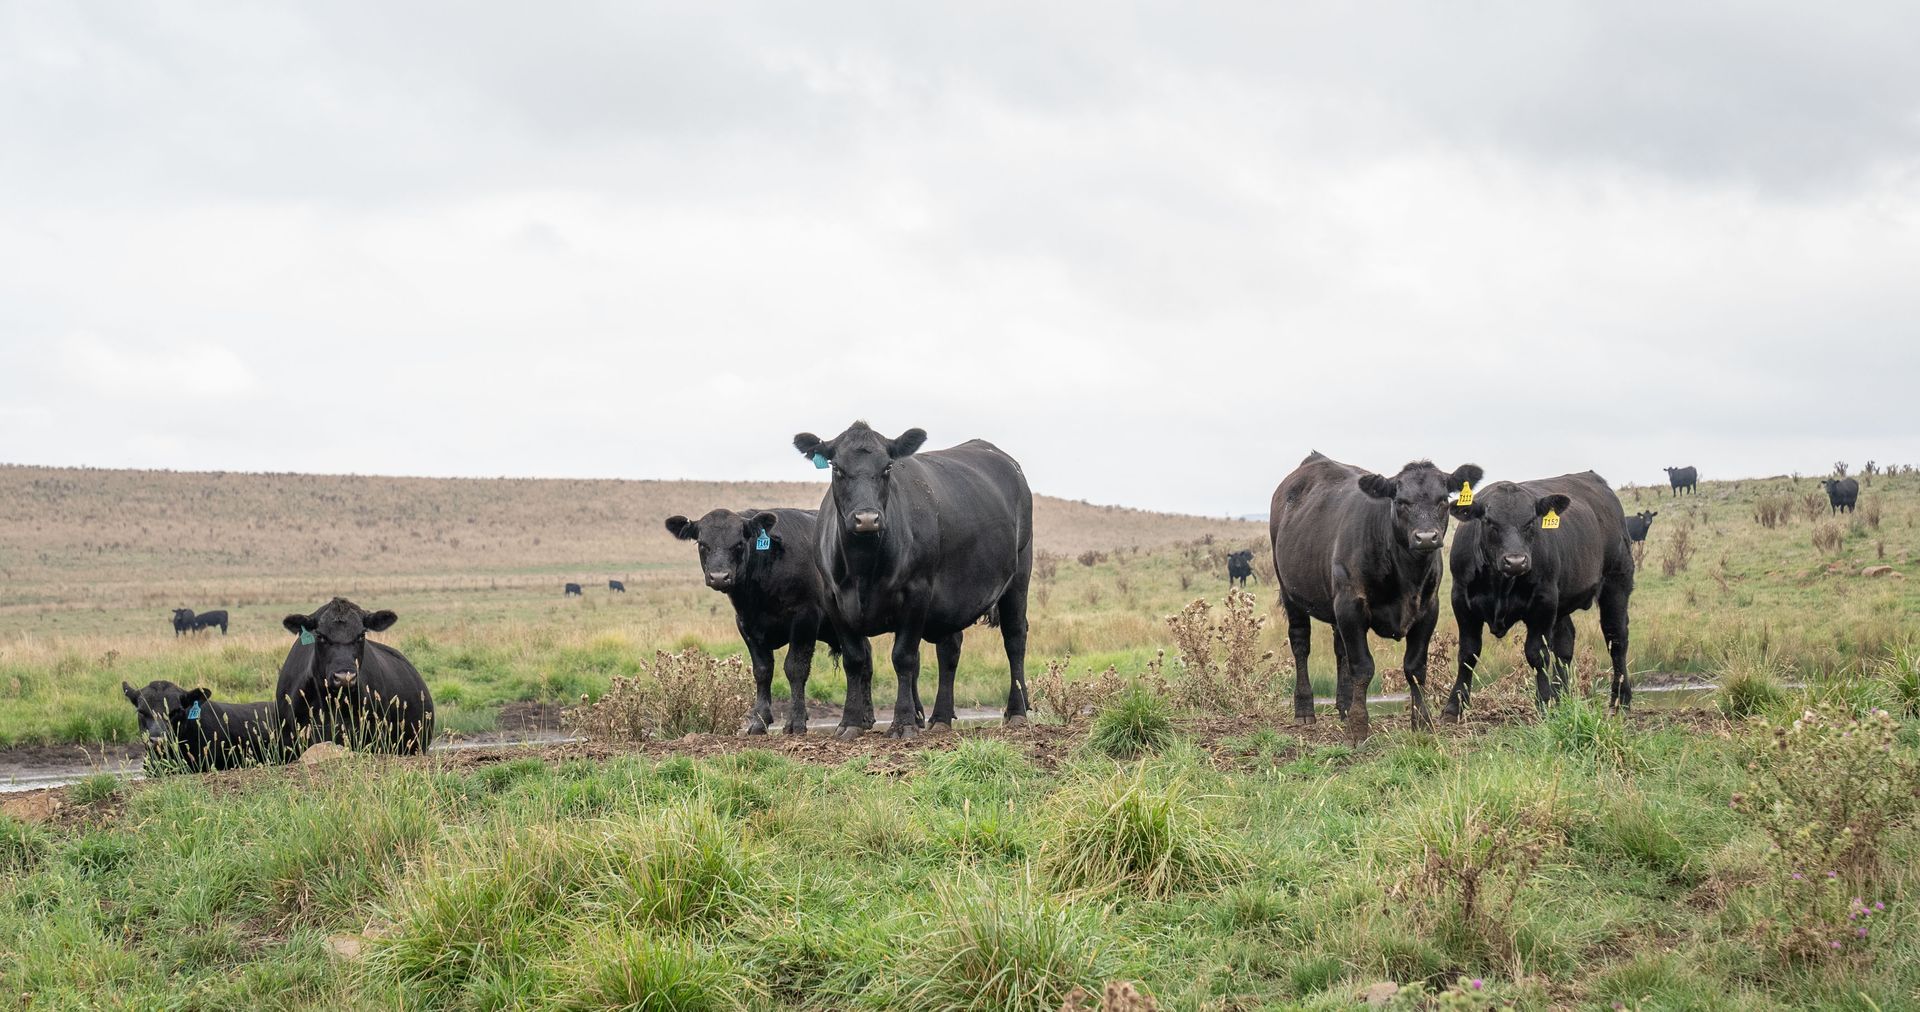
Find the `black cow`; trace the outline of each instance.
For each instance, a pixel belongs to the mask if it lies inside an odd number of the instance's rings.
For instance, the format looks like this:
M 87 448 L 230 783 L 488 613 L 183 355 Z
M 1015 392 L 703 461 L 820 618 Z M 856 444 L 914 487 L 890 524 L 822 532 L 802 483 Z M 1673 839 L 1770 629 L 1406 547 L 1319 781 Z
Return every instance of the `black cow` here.
M 619 580 L 610 580 L 608 582 L 608 588 L 610 592 L 625 593 L 626 589 L 623 582 Z
M 1500 638 L 1517 623 L 1526 624 L 1525 655 L 1536 676 L 1536 700 L 1543 706 L 1557 698 L 1574 655 L 1575 633 L 1571 613 L 1599 604 L 1601 627 L 1612 658 L 1611 706 L 1619 710 L 1630 706 L 1631 692 L 1627 669 L 1628 605 L 1635 578 L 1624 513 L 1617 496 L 1597 474 L 1591 471 L 1528 482 L 1496 482 L 1477 492 L 1471 507 L 1454 507 L 1461 524 L 1451 550 L 1452 603 L 1459 631 L 1458 676 L 1442 714 L 1457 718 L 1467 704 L 1486 625 Z
M 824 604 L 825 591 L 815 559 L 816 511 L 791 509 L 732 511 L 717 508 L 696 521 L 677 515 L 665 519 L 666 530 L 683 540 L 696 540 L 704 580 L 709 587 L 728 595 L 735 612 L 736 624 L 750 655 L 757 697 L 747 728 L 749 734 L 765 734 L 773 720 L 771 689 L 775 651 L 787 647 L 784 669 L 790 688 L 789 713 L 784 729 L 789 735 L 807 732 L 808 712 L 805 690 L 816 642 L 823 643 L 837 656 L 840 648 Z
M 1830 513 L 1855 511 L 1859 490 L 1859 482 L 1853 478 L 1839 478 L 1837 479 L 1823 479 L 1820 483 L 1829 496 Z
M 147 750 L 149 769 L 158 771 L 176 767 L 197 772 L 227 769 L 270 762 L 275 752 L 271 702 L 229 704 L 210 702 L 211 690 L 204 688 L 186 690 L 171 682 L 157 679 L 138 691 L 123 681 L 123 694 L 135 708 Z
M 1237 585 L 1244 589 L 1246 583 L 1253 573 L 1251 562 L 1253 555 L 1252 550 L 1243 550 L 1229 553 L 1227 557 L 1227 565 L 1230 587 Z
M 290 614 L 282 622 L 298 638 L 280 669 L 275 694 L 278 742 L 286 758 L 297 757 L 309 743 L 325 741 L 410 755 L 425 751 L 431 742 L 435 717 L 431 696 L 418 671 L 397 649 L 366 639 L 366 633 L 386 631 L 398 620 L 391 610 L 369 612 L 338 596 L 310 615 Z
M 894 633 L 892 660 L 898 686 L 890 737 L 917 737 L 923 716 L 918 687 L 921 642 L 935 642 L 940 683 L 931 723 L 950 726 L 954 718 L 953 685 L 964 630 L 990 611 L 996 611 L 1011 673 L 1005 723 L 1025 724 L 1029 702 L 1023 667 L 1028 627 L 1027 599 L 1032 567 L 1032 495 L 1019 463 L 991 443 L 974 439 L 949 449 L 918 454 L 927 434 L 915 427 L 890 440 L 857 421 L 838 437 L 824 442 L 812 433 L 798 433 L 792 442 L 802 455 L 831 466 L 831 480 L 816 523 L 816 562 L 823 576 L 828 614 L 845 655 L 848 704 L 837 737 L 852 738 L 873 726 L 871 635 Z
M 1693 466 L 1684 467 L 1668 467 L 1664 468 L 1669 477 L 1670 485 L 1673 495 L 1677 497 L 1684 491 L 1691 494 L 1697 492 L 1697 468 Z
M 1354 738 L 1368 734 L 1366 695 L 1375 670 L 1366 634 L 1405 640 L 1404 671 L 1410 687 L 1414 727 L 1431 726 L 1424 691 L 1429 643 L 1439 616 L 1438 589 L 1442 573 L 1440 549 L 1447 529 L 1449 498 L 1482 478 L 1482 468 L 1465 463 L 1448 474 L 1427 461 L 1410 462 L 1391 479 L 1313 452 L 1278 485 L 1271 502 L 1270 538 L 1296 666 L 1295 719 L 1304 724 L 1315 720 L 1308 671 L 1312 619 L 1334 626 L 1337 708 Z
M 563 587 L 563 596 L 579 596 L 583 594 L 581 585 L 577 583 L 565 583 Z
M 197 614 L 190 609 L 173 609 L 172 624 L 177 637 L 184 633 L 193 632 L 218 626 L 224 636 L 228 630 L 228 613 L 224 610 L 218 610 Z
M 1631 542 L 1644 542 L 1650 530 L 1651 523 L 1657 515 L 1657 511 L 1645 511 L 1625 519 L 1626 529 L 1628 537 Z

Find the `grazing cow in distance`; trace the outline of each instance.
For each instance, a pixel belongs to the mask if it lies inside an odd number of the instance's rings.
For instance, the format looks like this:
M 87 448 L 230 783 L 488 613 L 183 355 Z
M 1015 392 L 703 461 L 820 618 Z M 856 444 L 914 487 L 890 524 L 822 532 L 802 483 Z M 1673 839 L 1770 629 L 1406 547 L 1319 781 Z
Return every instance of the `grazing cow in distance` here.
M 625 593 L 626 589 L 623 582 L 619 580 L 614 580 L 610 579 L 608 582 L 608 588 L 610 592 Z
M 1684 491 L 1690 494 L 1697 492 L 1697 468 L 1693 466 L 1684 467 L 1668 467 L 1664 469 L 1668 475 L 1673 495 L 1677 497 Z
M 318 740 L 409 755 L 424 752 L 430 744 L 435 721 L 431 695 L 417 670 L 397 649 L 367 639 L 367 633 L 385 631 L 398 620 L 393 610 L 368 611 L 338 596 L 310 615 L 292 614 L 283 619 L 283 626 L 297 637 L 279 673 L 275 694 L 277 740 L 284 758 L 296 758 L 306 746 Z
M 211 690 L 204 688 L 186 690 L 170 681 L 154 680 L 138 691 L 123 681 L 123 693 L 136 710 L 151 769 L 159 771 L 175 764 L 197 773 L 271 762 L 275 752 L 271 701 L 233 704 L 210 702 Z
M 1822 479 L 1820 483 L 1828 494 L 1830 505 L 1830 515 L 1839 512 L 1855 512 L 1859 490 L 1859 483 L 1855 478 L 1845 477 L 1834 479 Z
M 1625 519 L 1627 534 L 1631 542 L 1642 542 L 1646 539 L 1652 522 L 1657 515 L 1657 511 L 1644 511 Z
M 695 541 L 706 586 L 727 595 L 735 611 L 736 625 L 749 652 L 757 695 L 747 728 L 748 734 L 765 734 L 773 720 L 771 690 L 775 650 L 787 648 L 784 667 L 790 694 L 785 733 L 806 734 L 809 715 L 806 694 L 815 643 L 824 643 L 835 656 L 841 649 L 826 611 L 821 573 L 815 563 L 816 511 L 788 509 L 733 511 L 717 508 L 696 521 L 678 515 L 666 518 L 665 528 L 677 538 Z
M 954 719 L 953 685 L 965 629 L 990 610 L 996 612 L 1011 672 L 1005 723 L 1025 724 L 1029 705 L 1024 665 L 1028 627 L 1027 602 L 1033 559 L 1032 495 L 1019 462 L 989 442 L 975 439 L 944 450 L 918 453 L 928 436 L 915 427 L 890 440 L 859 420 L 831 441 L 803 432 L 793 437 L 796 450 L 832 471 L 816 524 L 816 562 L 823 579 L 828 614 L 844 652 L 848 699 L 837 737 L 853 738 L 873 726 L 871 635 L 893 633 L 892 661 L 898 685 L 890 737 L 917 737 L 924 713 L 918 691 L 921 642 L 932 640 L 938 657 L 939 687 L 930 722 L 950 727 Z
M 1439 616 L 1438 589 L 1442 574 L 1441 546 L 1445 537 L 1451 497 L 1481 480 L 1483 469 L 1470 463 L 1445 473 L 1426 460 L 1409 463 L 1391 478 L 1333 460 L 1315 451 L 1278 485 L 1271 502 L 1270 539 L 1296 667 L 1295 719 L 1302 724 L 1315 721 L 1308 671 L 1312 619 L 1335 627 L 1336 705 L 1352 738 L 1368 734 L 1367 693 L 1375 668 L 1367 643 L 1368 633 L 1406 642 L 1403 669 L 1410 688 L 1412 721 L 1416 728 L 1431 726 L 1424 690 L 1430 640 Z
M 563 596 L 581 596 L 583 592 L 580 584 L 568 582 L 563 585 Z
M 1252 550 L 1242 550 L 1229 553 L 1227 557 L 1227 565 L 1230 587 L 1238 586 L 1244 590 L 1247 580 L 1254 574 L 1251 562 L 1253 555 Z
M 1454 508 L 1460 523 L 1451 552 L 1452 603 L 1459 634 L 1458 675 L 1442 715 L 1456 719 L 1467 706 L 1485 627 L 1501 638 L 1516 624 L 1525 624 L 1524 655 L 1536 675 L 1536 702 L 1543 707 L 1558 698 L 1574 656 L 1575 633 L 1572 614 L 1598 604 L 1601 628 L 1612 658 L 1610 705 L 1616 709 L 1628 709 L 1632 697 L 1627 665 L 1629 600 L 1634 584 L 1634 569 L 1623 510 L 1615 493 L 1596 473 L 1589 471 L 1533 481 L 1493 483 L 1478 491 L 1471 506 Z
M 227 610 L 217 610 L 196 614 L 192 609 L 173 609 L 172 623 L 176 636 L 218 626 L 223 636 L 227 634 L 229 622 Z

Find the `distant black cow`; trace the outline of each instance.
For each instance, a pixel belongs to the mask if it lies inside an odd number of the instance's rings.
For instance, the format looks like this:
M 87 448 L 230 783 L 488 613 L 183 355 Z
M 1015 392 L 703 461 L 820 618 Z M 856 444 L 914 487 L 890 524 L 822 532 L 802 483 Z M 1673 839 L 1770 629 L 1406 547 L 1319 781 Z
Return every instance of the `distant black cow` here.
M 1859 482 L 1853 478 L 1839 478 L 1837 479 L 1823 479 L 1820 483 L 1828 494 L 1830 505 L 1830 514 L 1837 512 L 1855 512 L 1859 489 Z
M 608 588 L 610 592 L 625 593 L 626 589 L 623 582 L 619 580 L 610 580 L 608 582 Z
M 1482 478 L 1482 468 L 1468 463 L 1448 473 L 1423 460 L 1410 463 L 1391 479 L 1313 452 L 1278 485 L 1271 502 L 1270 537 L 1296 667 L 1295 718 L 1304 724 L 1315 720 L 1308 671 L 1312 619 L 1335 626 L 1336 705 L 1353 737 L 1368 734 L 1366 695 L 1375 670 L 1367 642 L 1367 632 L 1406 642 L 1403 668 L 1410 688 L 1413 725 L 1424 728 L 1432 723 L 1424 695 L 1429 642 L 1439 616 L 1438 591 L 1442 573 L 1440 549 L 1447 529 L 1449 498 Z
M 577 583 L 565 583 L 563 587 L 563 596 L 579 596 L 583 594 L 581 585 Z
M 867 636 L 893 632 L 892 660 L 898 686 L 891 737 L 916 737 L 923 715 L 918 686 L 921 642 L 935 642 L 940 683 L 931 721 L 949 727 L 954 719 L 953 684 L 965 629 L 990 610 L 996 611 L 1010 669 L 1006 724 L 1025 724 L 1029 702 L 1023 667 L 1028 629 L 1027 599 L 1032 567 L 1032 495 L 1019 463 L 991 443 L 975 439 L 948 449 L 919 454 L 927 433 L 915 427 L 890 440 L 859 421 L 837 437 L 826 442 L 811 433 L 796 434 L 793 444 L 803 456 L 831 465 L 831 478 L 816 524 L 817 565 L 821 568 L 829 617 L 845 652 L 848 703 L 837 737 L 854 737 L 873 726 L 872 661 Z
M 271 702 L 229 704 L 210 702 L 211 690 L 204 688 L 186 690 L 171 682 L 157 679 L 138 691 L 123 681 L 123 693 L 136 710 L 151 769 L 182 768 L 197 772 L 227 769 L 270 762 L 275 752 Z
M 1248 579 L 1252 576 L 1253 572 L 1251 561 L 1254 553 L 1250 550 L 1243 550 L 1230 553 L 1227 557 L 1227 565 L 1230 587 L 1237 585 L 1243 589 Z
M 749 734 L 765 734 L 773 720 L 771 689 L 775 650 L 787 648 L 784 669 L 790 690 L 789 711 L 784 729 L 787 734 L 805 734 L 809 717 L 805 691 L 816 641 L 837 654 L 840 647 L 825 609 L 823 580 L 815 563 L 816 513 L 810 510 L 781 509 L 738 513 L 718 508 L 696 521 L 677 515 L 665 519 L 666 530 L 683 540 L 696 540 L 703 577 L 708 587 L 727 594 L 735 611 L 736 625 L 750 654 L 757 697 L 747 728 Z
M 1693 466 L 1684 467 L 1668 467 L 1664 469 L 1668 475 L 1673 495 L 1677 497 L 1684 491 L 1690 494 L 1697 492 L 1697 468 Z
M 366 639 L 366 633 L 386 631 L 398 620 L 391 610 L 369 612 L 338 596 L 310 615 L 288 614 L 282 625 L 298 637 L 280 670 L 275 692 L 277 740 L 286 758 L 295 757 L 316 740 L 411 755 L 426 750 L 433 734 L 434 714 L 430 692 L 416 669 L 397 649 Z
M 1625 519 L 1627 534 L 1631 542 L 1643 542 L 1646 538 L 1653 520 L 1657 515 L 1657 511 L 1645 511 Z
M 218 626 L 224 636 L 228 629 L 228 613 L 224 610 L 218 610 L 197 614 L 190 609 L 173 609 L 172 624 L 177 636 L 187 633 Z
M 1471 506 L 1454 508 L 1461 523 L 1451 551 L 1452 604 L 1459 632 L 1458 677 L 1443 713 L 1456 718 L 1466 707 L 1486 625 L 1497 638 L 1519 623 L 1526 624 L 1524 655 L 1536 674 L 1536 699 L 1543 706 L 1558 697 L 1574 655 L 1575 633 L 1571 614 L 1599 604 L 1601 628 L 1612 658 L 1611 705 L 1624 710 L 1632 701 L 1627 665 L 1629 604 L 1634 572 L 1623 510 L 1615 493 L 1592 471 L 1532 481 L 1494 483 L 1478 491 Z

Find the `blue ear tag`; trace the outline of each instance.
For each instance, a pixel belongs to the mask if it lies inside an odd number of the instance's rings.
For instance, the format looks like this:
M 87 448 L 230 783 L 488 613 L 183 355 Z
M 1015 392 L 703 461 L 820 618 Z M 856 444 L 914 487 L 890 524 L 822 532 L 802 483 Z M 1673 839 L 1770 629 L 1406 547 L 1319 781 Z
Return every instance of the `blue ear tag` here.
M 312 631 L 303 628 L 299 634 L 298 642 L 303 645 L 312 645 L 315 641 L 315 637 Z
M 822 454 L 814 453 L 811 458 L 816 469 L 825 469 L 830 466 L 829 461 Z
M 770 549 L 770 537 L 768 531 L 762 530 L 759 534 L 755 542 L 754 546 L 757 551 L 766 551 Z
M 186 714 L 186 719 L 191 720 L 196 720 L 200 718 L 201 714 L 201 703 L 196 700 Z

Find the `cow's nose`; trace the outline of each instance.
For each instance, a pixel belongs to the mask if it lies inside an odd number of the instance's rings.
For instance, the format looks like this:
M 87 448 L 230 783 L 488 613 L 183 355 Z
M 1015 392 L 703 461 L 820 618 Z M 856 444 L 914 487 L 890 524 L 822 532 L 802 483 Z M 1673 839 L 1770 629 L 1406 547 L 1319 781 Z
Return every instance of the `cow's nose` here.
M 723 589 L 732 583 L 732 574 L 724 571 L 713 571 L 707 573 L 707 582 L 710 587 Z
M 874 533 L 879 531 L 881 527 L 881 514 L 874 510 L 859 510 L 852 514 L 854 529 L 855 533 Z
M 1440 547 L 1443 535 L 1440 531 L 1432 530 L 1425 530 L 1412 532 L 1412 543 L 1414 548 L 1423 551 L 1431 551 Z
M 1523 575 L 1530 571 L 1531 563 L 1529 556 L 1518 554 L 1509 554 L 1502 557 L 1500 565 L 1502 572 L 1508 575 Z

